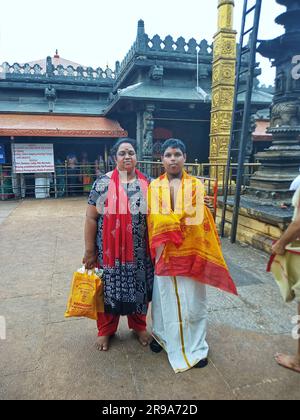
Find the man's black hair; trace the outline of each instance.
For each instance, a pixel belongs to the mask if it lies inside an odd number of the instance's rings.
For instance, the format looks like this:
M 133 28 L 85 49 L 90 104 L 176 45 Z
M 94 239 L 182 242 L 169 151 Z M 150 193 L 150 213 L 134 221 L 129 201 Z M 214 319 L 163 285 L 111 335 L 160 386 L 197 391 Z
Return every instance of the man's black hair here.
M 179 149 L 181 150 L 183 154 L 186 154 L 186 147 L 182 140 L 181 140 L 173 138 L 167 140 L 162 144 L 161 151 L 162 156 L 163 156 L 168 148 Z

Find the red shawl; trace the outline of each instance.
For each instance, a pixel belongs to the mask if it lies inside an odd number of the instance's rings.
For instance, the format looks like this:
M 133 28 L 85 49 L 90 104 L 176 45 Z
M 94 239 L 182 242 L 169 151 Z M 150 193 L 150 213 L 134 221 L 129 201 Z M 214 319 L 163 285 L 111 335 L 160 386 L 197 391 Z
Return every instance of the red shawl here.
M 103 260 L 104 266 L 114 268 L 117 259 L 122 264 L 134 262 L 133 238 L 132 225 L 132 217 L 130 211 L 128 197 L 124 188 L 121 183 L 118 169 L 115 169 L 113 173 L 109 184 L 107 201 L 106 202 L 106 209 L 104 217 L 103 234 Z M 147 194 L 147 188 L 149 183 L 147 179 L 140 171 L 136 170 L 136 174 L 146 200 Z

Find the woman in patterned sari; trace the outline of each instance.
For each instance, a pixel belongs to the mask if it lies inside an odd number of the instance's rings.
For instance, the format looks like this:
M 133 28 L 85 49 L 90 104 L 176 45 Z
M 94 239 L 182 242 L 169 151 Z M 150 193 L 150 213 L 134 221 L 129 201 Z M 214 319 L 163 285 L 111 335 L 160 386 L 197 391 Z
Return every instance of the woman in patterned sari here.
M 136 169 L 137 160 L 134 141 L 130 139 L 120 139 L 114 147 L 114 154 L 116 166 L 114 171 L 99 177 L 94 184 L 89 197 L 85 228 L 85 255 L 83 261 L 87 269 L 91 269 L 99 265 L 103 269 L 105 314 L 98 314 L 98 335 L 97 346 L 100 351 L 107 351 L 109 347 L 109 340 L 117 331 L 120 316 L 127 316 L 129 328 L 135 331 L 142 345 L 146 346 L 151 342 L 151 338 L 147 331 L 146 318 L 148 305 L 152 297 L 152 293 L 154 273 L 148 244 L 146 220 L 147 206 L 146 198 L 149 179 Z

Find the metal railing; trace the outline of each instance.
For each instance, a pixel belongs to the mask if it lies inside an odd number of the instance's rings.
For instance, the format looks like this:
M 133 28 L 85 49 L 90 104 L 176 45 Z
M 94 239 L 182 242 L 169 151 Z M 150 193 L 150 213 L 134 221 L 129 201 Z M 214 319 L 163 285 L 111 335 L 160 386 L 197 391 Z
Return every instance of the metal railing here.
M 218 180 L 218 196 L 224 196 L 226 180 L 226 165 L 222 164 L 211 164 L 205 163 L 200 165 L 201 167 L 200 172 L 200 176 L 208 177 L 212 176 Z M 248 163 L 244 165 L 244 172 L 242 184 L 242 194 L 246 189 L 250 184 L 251 178 L 261 165 L 260 163 Z M 238 164 L 230 164 L 230 173 L 229 177 L 228 186 L 229 195 L 234 195 L 236 188 L 236 183 L 238 171 Z
M 13 198 L 15 198 L 15 196 L 12 185 L 13 181 L 12 166 L 6 165 L 0 165 L 0 198 L 1 200 L 5 200 Z
M 88 195 L 94 182 L 98 176 L 114 169 L 114 165 L 107 165 L 103 164 L 100 168 L 93 163 L 89 163 L 72 167 L 71 168 L 67 163 L 59 165 L 55 165 L 55 174 L 15 174 L 12 169 L 12 165 L 0 165 L 0 200 L 27 198 L 60 198 L 73 196 Z M 187 163 L 185 166 L 186 171 L 191 175 L 201 178 L 205 185 L 207 194 L 212 197 L 224 195 L 225 171 L 226 165 L 217 165 L 193 163 Z M 139 161 L 137 166 L 139 170 L 152 178 L 157 178 L 165 172 L 161 162 L 157 162 Z M 260 164 L 246 164 L 243 185 L 244 190 L 249 185 L 250 179 L 254 172 L 259 168 Z M 237 165 L 233 164 L 230 169 L 229 194 L 233 195 L 235 191 L 235 184 L 237 173 Z
M 89 194 L 93 184 L 99 175 L 107 173 L 105 165 L 101 168 L 93 164 L 88 163 L 83 165 L 78 165 L 71 167 L 67 163 L 59 165 L 55 165 L 55 173 L 19 174 L 13 173 L 12 166 L 6 165 L 0 165 L 0 200 L 31 198 L 38 198 L 43 199 L 52 197 L 57 198 L 80 195 Z

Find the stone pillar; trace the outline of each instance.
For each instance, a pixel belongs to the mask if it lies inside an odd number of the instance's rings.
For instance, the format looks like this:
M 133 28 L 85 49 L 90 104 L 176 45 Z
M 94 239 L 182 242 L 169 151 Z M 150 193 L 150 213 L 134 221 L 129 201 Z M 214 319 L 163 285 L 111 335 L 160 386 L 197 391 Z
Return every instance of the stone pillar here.
M 300 60 L 300 0 L 275 0 L 280 4 L 287 7 L 287 11 L 277 17 L 276 23 L 285 26 L 285 33 L 276 39 L 261 42 L 258 50 L 264 56 L 271 59 L 276 68 L 276 88 L 271 113 L 271 126 L 269 131 L 273 136 L 272 146 L 265 151 L 255 156 L 263 166 L 252 176 L 249 193 L 267 199 L 278 200 L 289 199 L 292 194 L 289 190 L 290 185 L 294 178 L 299 175 L 300 159 L 300 147 L 299 143 L 300 127 L 300 68 L 298 64 Z
M 143 160 L 148 161 L 152 161 L 153 159 L 153 137 L 154 125 L 153 114 L 155 110 L 155 106 L 153 105 L 147 105 L 143 115 Z
M 210 163 L 226 165 L 228 157 L 228 151 L 230 140 L 231 125 L 233 108 L 235 83 L 236 55 L 236 36 L 237 32 L 233 30 L 234 0 L 219 0 L 218 5 L 218 31 L 214 37 L 213 75 L 212 79 L 212 98 L 211 121 L 210 144 Z M 224 170 L 219 170 L 218 178 L 221 180 L 223 177 Z M 211 171 L 211 176 L 216 178 L 216 171 L 213 167 Z
M 137 130 L 136 134 L 137 148 L 137 156 L 139 161 L 143 160 L 143 142 L 144 144 L 143 135 L 143 129 L 144 123 L 143 112 L 139 111 L 137 113 Z

